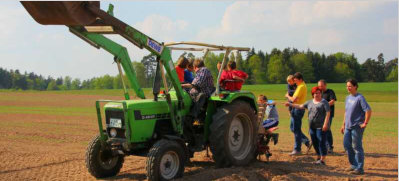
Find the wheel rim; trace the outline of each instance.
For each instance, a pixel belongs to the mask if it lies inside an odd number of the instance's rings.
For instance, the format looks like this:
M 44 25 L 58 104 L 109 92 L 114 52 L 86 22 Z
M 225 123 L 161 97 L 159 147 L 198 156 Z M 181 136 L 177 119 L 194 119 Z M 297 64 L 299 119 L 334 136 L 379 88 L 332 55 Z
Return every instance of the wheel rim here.
M 245 159 L 249 153 L 251 149 L 253 132 L 252 131 L 252 126 L 251 122 L 249 118 L 246 114 L 237 114 L 233 119 L 230 125 L 229 130 L 229 139 L 228 137 L 229 149 L 231 153 L 231 154 L 235 159 L 240 160 Z
M 174 178 L 177 173 L 179 169 L 180 163 L 179 158 L 177 153 L 173 151 L 169 151 L 163 155 L 161 159 L 160 168 L 160 172 L 163 178 L 168 179 L 166 180 Z
M 117 163 L 119 158 L 117 157 L 119 156 L 112 156 L 112 152 L 109 150 L 100 150 L 99 154 L 98 155 L 98 160 L 102 168 L 107 169 L 111 169 L 116 166 Z

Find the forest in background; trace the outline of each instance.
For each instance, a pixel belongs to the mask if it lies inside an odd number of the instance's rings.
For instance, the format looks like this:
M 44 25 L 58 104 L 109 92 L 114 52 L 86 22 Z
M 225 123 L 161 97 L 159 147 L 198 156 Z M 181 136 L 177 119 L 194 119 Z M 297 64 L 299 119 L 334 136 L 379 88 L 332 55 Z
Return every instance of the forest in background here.
M 321 79 L 325 79 L 328 82 L 336 83 L 343 82 L 349 78 L 354 78 L 361 82 L 389 82 L 398 81 L 398 58 L 386 61 L 382 52 L 378 55 L 376 59 L 369 58 L 360 64 L 354 54 L 349 54 L 340 52 L 328 55 L 318 53 L 310 50 L 304 51 L 299 51 L 294 48 L 287 48 L 280 50 L 275 48 L 269 53 L 260 50 L 256 52 L 253 47 L 244 58 L 241 53 L 230 55 L 229 60 L 234 60 L 237 64 L 237 69 L 247 72 L 249 77 L 244 84 L 266 84 L 285 83 L 288 75 L 297 72 L 301 72 L 306 82 L 316 82 Z M 50 76 L 46 77 L 32 73 L 21 73 L 18 69 L 14 70 L 8 70 L 0 67 L 0 89 L 31 90 L 69 90 L 92 89 L 122 89 L 121 79 L 119 75 L 114 76 L 106 75 L 85 80 L 81 80 L 77 78 L 73 79 L 69 76 L 54 78 Z M 143 57 L 140 62 L 134 61 L 132 63 L 136 73 L 139 84 L 143 87 L 152 87 L 156 69 L 156 57 L 151 54 Z M 217 71 L 216 64 L 223 60 L 224 53 L 213 53 L 211 51 L 205 59 L 205 65 L 212 72 L 215 82 L 217 77 Z M 187 58 L 196 58 L 192 53 L 184 53 Z

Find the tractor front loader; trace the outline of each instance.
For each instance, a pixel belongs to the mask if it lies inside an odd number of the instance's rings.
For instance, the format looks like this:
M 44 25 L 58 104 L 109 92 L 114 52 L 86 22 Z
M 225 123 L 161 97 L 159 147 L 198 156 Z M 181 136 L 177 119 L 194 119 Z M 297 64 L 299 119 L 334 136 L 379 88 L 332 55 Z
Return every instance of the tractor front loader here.
M 132 155 L 147 156 L 146 168 L 148 180 L 170 180 L 183 176 L 185 163 L 194 152 L 204 150 L 206 146 L 210 146 L 214 161 L 218 167 L 238 166 L 245 165 L 254 159 L 256 148 L 256 141 L 258 126 L 256 122 L 256 116 L 258 108 L 253 93 L 246 91 L 231 92 L 219 90 L 219 80 L 216 85 L 217 90 L 207 101 L 207 106 L 203 111 L 204 119 L 198 120 L 187 120 L 192 118 L 190 111 L 192 101 L 189 94 L 182 89 L 171 56 L 172 43 L 167 45 L 156 41 L 146 35 L 114 17 L 112 4 L 107 11 L 101 10 L 99 2 L 76 1 L 72 2 L 53 1 L 45 2 L 22 1 L 22 4 L 36 22 L 45 25 L 66 25 L 70 32 L 96 48 L 105 50 L 113 55 L 122 80 L 125 100 L 114 101 L 110 100 L 102 100 L 96 101 L 96 106 L 99 132 L 89 144 L 86 154 L 86 166 L 91 175 L 97 178 L 103 178 L 117 175 L 123 165 L 125 156 Z M 118 34 L 140 48 L 144 48 L 151 52 L 156 57 L 157 63 L 156 74 L 153 86 L 153 98 L 147 100 L 138 82 L 126 48 L 103 35 L 105 34 Z M 223 65 L 225 64 L 230 51 L 248 51 L 250 48 L 219 46 L 199 43 L 195 44 L 207 47 L 206 51 L 218 50 L 225 51 Z M 131 87 L 139 99 L 131 100 L 123 76 L 124 71 Z M 188 137 L 184 133 L 189 133 L 203 146 L 199 148 L 191 148 Z M 185 129 L 188 122 L 194 131 Z M 103 111 L 105 116 L 105 124 L 103 124 L 102 115 Z M 222 71 L 221 68 L 218 75 L 218 81 Z

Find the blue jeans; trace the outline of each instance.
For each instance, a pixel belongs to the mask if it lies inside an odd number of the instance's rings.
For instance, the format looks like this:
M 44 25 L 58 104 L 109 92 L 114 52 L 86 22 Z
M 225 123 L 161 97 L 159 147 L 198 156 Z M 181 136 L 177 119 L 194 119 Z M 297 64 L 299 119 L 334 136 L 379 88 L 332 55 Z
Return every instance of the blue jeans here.
M 334 117 L 330 117 L 329 125 L 330 127 L 328 131 L 326 133 L 326 140 L 327 138 L 326 142 L 326 146 L 327 145 L 329 149 L 333 149 L 333 139 L 331 130 L 331 126 L 333 118 Z
M 295 141 L 294 148 L 297 151 L 301 151 L 301 148 L 302 142 L 305 143 L 309 142 L 309 139 L 303 134 L 301 129 L 302 121 L 303 116 L 304 116 L 305 111 L 306 110 L 293 108 L 291 111 L 291 119 L 290 128 L 291 130 L 294 134 Z
M 310 127 L 309 132 L 310 136 L 315 150 L 318 156 L 325 156 L 327 155 L 326 138 L 327 132 L 322 131 L 322 129 L 311 129 Z
M 268 119 L 264 120 L 262 124 L 265 129 L 267 130 L 274 127 L 277 127 L 279 123 L 278 120 L 274 119 Z
M 363 170 L 364 162 L 364 151 L 362 145 L 362 140 L 364 129 L 360 128 L 359 124 L 350 129 L 345 129 L 344 136 L 344 147 L 347 152 L 349 161 L 351 165 L 351 168 L 361 171 L 365 171 Z

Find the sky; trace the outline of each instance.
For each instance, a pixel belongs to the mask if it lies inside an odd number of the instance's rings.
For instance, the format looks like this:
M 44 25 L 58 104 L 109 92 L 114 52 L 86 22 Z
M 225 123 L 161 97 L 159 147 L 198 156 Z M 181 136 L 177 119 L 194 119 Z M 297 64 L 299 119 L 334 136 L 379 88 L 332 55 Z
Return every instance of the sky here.
M 328 55 L 336 52 L 353 53 L 361 64 L 368 58 L 376 59 L 379 53 L 383 53 L 386 61 L 398 57 L 398 1 L 248 1 L 165 1 L 101 1 L 101 9 L 106 10 L 110 2 L 114 5 L 114 16 L 156 40 L 160 42 L 183 41 L 196 41 L 212 44 L 255 48 L 256 51 L 260 50 L 270 53 L 273 48 L 283 49 L 288 47 L 306 51 L 307 49 Z M 17 69 L 55 78 L 69 76 L 73 78 L 86 79 L 106 75 L 117 75 L 117 66 L 113 62 L 113 56 L 103 50 L 96 49 L 69 32 L 66 26 L 42 25 L 35 22 L 18 1 L 0 1 L 0 67 L 8 70 Z M 137 48 L 127 41 L 115 35 L 106 35 L 127 48 L 132 61 L 140 61 L 143 56 L 148 55 L 148 51 Z M 174 59 L 183 52 L 172 52 Z

